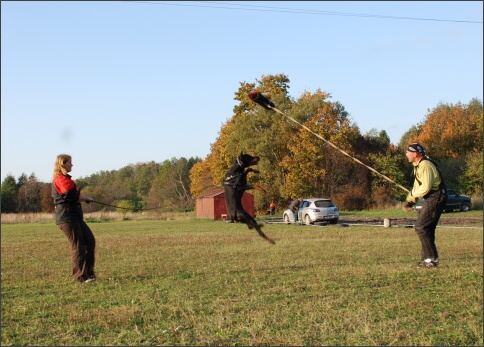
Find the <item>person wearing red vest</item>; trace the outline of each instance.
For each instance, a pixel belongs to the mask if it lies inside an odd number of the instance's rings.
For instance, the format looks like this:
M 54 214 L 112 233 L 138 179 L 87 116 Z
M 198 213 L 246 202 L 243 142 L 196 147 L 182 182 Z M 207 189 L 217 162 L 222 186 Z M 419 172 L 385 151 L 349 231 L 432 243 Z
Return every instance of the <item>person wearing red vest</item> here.
M 91 282 L 96 278 L 94 270 L 95 260 L 95 238 L 91 230 L 84 220 L 81 202 L 89 203 L 95 200 L 90 197 L 82 195 L 69 174 L 73 166 L 71 156 L 66 154 L 59 154 L 56 159 L 53 172 L 52 195 L 55 207 L 55 221 L 59 228 L 63 231 L 71 245 L 71 255 L 72 275 L 75 281 L 83 283 Z
M 275 213 L 276 205 L 273 200 L 270 204 L 270 215 L 274 215 Z

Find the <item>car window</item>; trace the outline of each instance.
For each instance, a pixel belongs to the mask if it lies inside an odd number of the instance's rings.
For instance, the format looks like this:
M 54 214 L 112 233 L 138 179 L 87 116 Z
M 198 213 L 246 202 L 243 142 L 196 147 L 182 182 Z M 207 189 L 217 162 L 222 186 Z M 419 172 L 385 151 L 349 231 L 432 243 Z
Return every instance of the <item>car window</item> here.
M 326 208 L 329 207 L 333 207 L 335 206 L 333 202 L 330 200 L 318 200 L 314 203 L 316 207 Z
M 305 208 L 305 207 L 309 206 L 309 202 L 307 201 L 303 201 L 301 205 L 301 208 Z

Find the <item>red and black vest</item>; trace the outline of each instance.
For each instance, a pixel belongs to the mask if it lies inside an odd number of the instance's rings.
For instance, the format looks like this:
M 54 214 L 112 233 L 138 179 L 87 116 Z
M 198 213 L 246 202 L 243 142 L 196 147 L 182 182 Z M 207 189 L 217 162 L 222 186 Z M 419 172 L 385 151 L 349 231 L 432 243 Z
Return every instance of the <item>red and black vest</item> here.
M 75 184 L 70 175 L 58 174 L 54 179 L 52 185 L 52 196 L 54 200 L 55 208 L 56 224 L 61 224 L 84 219 L 83 218 L 83 213 L 81 205 L 79 201 L 80 191 Z

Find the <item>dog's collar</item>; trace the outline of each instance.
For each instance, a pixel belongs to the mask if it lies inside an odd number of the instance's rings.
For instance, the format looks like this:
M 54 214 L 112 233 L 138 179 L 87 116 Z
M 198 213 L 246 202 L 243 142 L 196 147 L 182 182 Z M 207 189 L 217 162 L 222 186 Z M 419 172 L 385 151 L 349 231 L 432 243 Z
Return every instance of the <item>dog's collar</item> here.
M 236 160 L 238 165 L 243 168 L 244 166 L 243 162 L 239 159 L 239 158 L 238 156 Z

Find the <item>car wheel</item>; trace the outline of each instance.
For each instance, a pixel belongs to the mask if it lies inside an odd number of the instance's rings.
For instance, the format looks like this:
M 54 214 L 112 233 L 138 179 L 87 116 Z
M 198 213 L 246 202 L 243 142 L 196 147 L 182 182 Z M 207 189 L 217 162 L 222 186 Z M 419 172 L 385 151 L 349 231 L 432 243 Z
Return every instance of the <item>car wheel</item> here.
M 309 216 L 310 215 L 305 215 L 304 220 L 305 224 L 307 225 L 311 225 L 311 220 Z
M 329 221 L 331 222 L 329 223 L 333 224 L 337 224 L 338 220 L 339 219 L 334 219 Z
M 462 204 L 461 208 L 459 209 L 463 212 L 468 212 L 470 210 L 470 206 L 467 204 Z
M 284 214 L 284 223 L 286 224 L 290 224 L 290 220 L 288 215 L 286 214 Z

